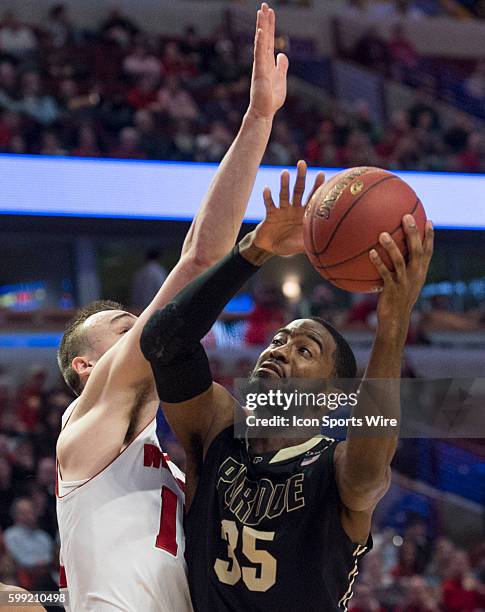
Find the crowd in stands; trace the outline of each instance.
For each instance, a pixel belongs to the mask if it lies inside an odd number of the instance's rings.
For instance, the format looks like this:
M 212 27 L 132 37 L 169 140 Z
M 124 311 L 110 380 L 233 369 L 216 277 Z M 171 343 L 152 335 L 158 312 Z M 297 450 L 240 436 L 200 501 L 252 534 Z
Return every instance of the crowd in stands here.
M 32 590 L 55 590 L 57 579 L 58 537 L 55 509 L 55 445 L 62 413 L 72 400 L 72 396 L 60 382 L 56 388 L 48 388 L 45 369 L 33 366 L 18 389 L 8 378 L 8 371 L 2 371 L 0 378 L 0 582 L 16 584 Z M 430 538 L 425 521 L 412 517 L 404 521 L 402 529 L 381 526 L 373 531 L 374 549 L 365 558 L 349 610 L 353 612 L 433 612 L 476 612 L 485 606 L 485 542 L 478 541 L 465 551 L 445 536 Z M 183 454 L 171 434 L 162 427 L 160 434 L 169 453 L 183 468 Z M 239 363 L 239 375 L 248 368 L 248 363 Z
M 463 19 L 476 17 L 485 19 L 485 4 L 480 0 L 355 0 L 347 0 L 346 8 L 347 14 L 366 19 L 400 19 L 404 18 L 419 19 L 425 17 L 434 17 L 445 16 Z
M 330 322 L 339 329 L 352 330 L 374 330 L 377 323 L 376 312 L 378 297 L 375 293 L 361 296 L 350 307 L 345 293 L 324 283 L 316 285 L 308 295 L 297 301 L 287 300 L 278 287 L 267 285 L 256 287 L 253 293 L 254 304 L 249 313 L 242 315 L 235 313 L 227 313 L 223 318 L 227 322 L 240 320 L 233 333 L 239 343 L 248 346 L 263 346 L 269 343 L 275 329 L 283 327 L 288 320 L 316 316 L 321 317 Z M 478 330 L 485 330 L 485 312 L 483 305 L 460 312 L 454 308 L 448 295 L 436 295 L 428 299 L 422 299 L 413 316 L 407 340 L 408 345 L 432 343 L 430 334 L 437 331 L 445 331 L 468 332 Z M 217 345 L 217 328 L 210 332 L 206 340 L 206 346 Z
M 385 37 L 378 26 L 379 22 L 371 20 L 372 25 L 366 27 L 352 49 L 339 49 L 339 54 L 383 75 L 387 78 L 395 80 L 417 89 L 424 89 L 427 93 L 428 102 L 439 99 L 450 104 L 468 114 L 484 120 L 485 90 L 485 64 L 482 58 L 476 61 L 463 59 L 459 61 L 452 58 L 428 57 L 421 56 L 407 33 L 405 24 L 397 18 L 392 25 L 390 36 Z M 441 128 L 441 137 L 444 141 L 443 151 L 450 152 L 448 139 Z M 355 19 L 359 19 L 359 11 L 351 5 L 347 13 Z M 440 116 L 434 118 L 433 127 L 436 133 L 440 134 Z M 338 21 L 337 30 L 346 27 L 345 18 Z M 482 142 L 479 148 L 483 148 Z
M 52 7 L 42 29 L 18 22 L 14 14 L 6 12 L 0 23 L 0 152 L 134 159 L 166 159 L 186 161 L 220 161 L 235 136 L 247 104 L 252 44 L 240 44 L 228 24 L 223 22 L 210 39 L 201 39 L 195 27 L 188 27 L 180 39 L 167 39 L 149 35 L 118 9 L 112 9 L 96 31 L 81 30 L 71 21 L 67 8 L 61 4 Z M 428 87 L 418 88 L 414 101 L 407 110 L 394 112 L 383 125 L 374 120 L 367 104 L 363 100 L 350 107 L 331 101 L 325 110 L 314 108 L 308 100 L 290 95 L 284 108 L 278 115 L 263 163 L 292 166 L 301 157 L 311 165 L 334 166 L 378 165 L 396 169 L 477 172 L 485 169 L 485 147 L 483 137 L 470 120 L 457 112 L 455 121 L 444 123 L 436 107 L 433 90 Z M 397 71 L 418 61 L 415 52 L 398 26 L 390 45 L 393 70 Z M 377 66 L 389 55 L 376 33 L 368 32 L 358 46 L 359 61 Z M 481 65 L 469 83 L 472 91 L 481 92 L 483 77 Z

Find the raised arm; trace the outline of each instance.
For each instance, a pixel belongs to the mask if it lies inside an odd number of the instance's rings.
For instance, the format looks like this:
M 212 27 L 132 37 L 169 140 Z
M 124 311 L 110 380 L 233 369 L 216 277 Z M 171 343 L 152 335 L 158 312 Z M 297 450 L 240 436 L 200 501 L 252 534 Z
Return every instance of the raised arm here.
M 424 240 L 422 244 L 413 216 L 407 214 L 403 219 L 403 226 L 407 241 L 409 260 L 407 266 L 399 249 L 389 234 L 381 234 L 380 243 L 390 256 L 394 269 L 390 272 L 375 250 L 370 251 L 370 257 L 383 280 L 383 290 L 379 298 L 377 313 L 378 323 L 372 352 L 361 388 L 360 398 L 351 415 L 362 419 L 367 413 L 400 420 L 400 398 L 399 383 L 403 350 L 408 332 L 411 312 L 425 281 L 433 249 L 433 230 L 431 222 L 427 221 Z M 370 436 L 349 427 L 347 440 L 337 447 L 335 456 L 336 472 L 340 495 L 347 511 L 346 519 L 348 528 L 366 531 L 370 525 L 370 517 L 377 503 L 387 490 L 390 482 L 390 465 L 397 446 L 397 429 L 389 430 L 380 436 Z
M 113 353 L 105 361 L 111 361 L 109 381 L 113 381 L 117 387 L 136 384 L 149 374 L 149 367 L 139 350 L 139 338 L 144 325 L 153 312 L 162 307 L 183 287 L 200 273 L 228 253 L 236 241 L 259 166 L 270 136 L 273 119 L 278 109 L 283 105 L 286 95 L 286 78 L 288 63 L 286 56 L 279 54 L 275 62 L 274 51 L 275 13 L 264 2 L 257 14 L 253 69 L 250 96 L 250 103 L 238 135 L 223 160 L 185 239 L 180 260 L 166 280 L 155 298 Z
M 287 58 L 281 53 L 274 59 L 275 14 L 264 2 L 257 15 L 253 70 L 250 95 L 250 103 L 237 136 L 222 162 L 185 239 L 180 260 L 168 277 L 153 301 L 123 338 L 101 358 L 93 369 L 76 410 L 78 415 L 86 412 L 96 405 L 101 407 L 112 403 L 111 398 L 140 385 L 152 373 L 139 348 L 139 340 L 144 325 L 152 314 L 171 300 L 177 292 L 200 273 L 228 253 L 235 243 L 255 180 L 256 173 L 269 140 L 274 115 L 284 102 L 286 95 Z M 124 402 L 116 400 L 120 410 Z
M 292 204 L 289 195 L 289 174 L 285 170 L 281 176 L 280 208 L 274 205 L 269 189 L 265 189 L 264 198 L 266 209 L 266 218 L 254 231 L 249 234 L 223 259 L 192 282 L 176 296 L 172 302 L 154 314 L 145 326 L 141 339 L 142 351 L 152 366 L 159 396 L 163 403 L 163 408 L 169 422 L 190 458 L 200 460 L 214 437 L 223 429 L 232 423 L 234 400 L 221 386 L 213 384 L 208 361 L 200 340 L 208 332 L 226 304 L 267 259 L 274 255 L 291 255 L 303 251 L 302 230 L 303 212 L 302 197 L 305 186 L 306 166 L 304 162 L 299 162 Z M 323 183 L 323 175 L 318 174 L 310 196 Z

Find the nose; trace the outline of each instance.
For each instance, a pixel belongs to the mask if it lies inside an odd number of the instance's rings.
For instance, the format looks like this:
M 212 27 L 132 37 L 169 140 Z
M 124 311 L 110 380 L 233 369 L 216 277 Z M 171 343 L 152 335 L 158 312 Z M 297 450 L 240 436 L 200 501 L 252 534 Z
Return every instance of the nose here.
M 289 362 L 287 349 L 285 345 L 281 346 L 278 346 L 271 349 L 269 354 L 270 358 L 271 358 L 277 361 L 282 361 L 283 363 L 287 363 Z

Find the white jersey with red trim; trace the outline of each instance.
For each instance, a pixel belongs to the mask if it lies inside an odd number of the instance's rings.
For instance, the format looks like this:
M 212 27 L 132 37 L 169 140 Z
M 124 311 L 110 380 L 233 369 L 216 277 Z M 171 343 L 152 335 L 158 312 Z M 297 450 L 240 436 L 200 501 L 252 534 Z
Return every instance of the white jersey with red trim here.
M 184 497 L 184 474 L 162 453 L 156 433 L 156 418 L 104 469 L 91 479 L 74 483 L 62 481 L 58 467 L 57 510 L 61 544 L 61 580 L 65 574 L 71 610 L 101 612 L 123 611 L 130 612 L 182 612 L 192 610 L 187 580 L 184 553 L 185 539 L 183 529 Z M 63 415 L 62 424 L 63 428 L 75 407 L 73 402 Z

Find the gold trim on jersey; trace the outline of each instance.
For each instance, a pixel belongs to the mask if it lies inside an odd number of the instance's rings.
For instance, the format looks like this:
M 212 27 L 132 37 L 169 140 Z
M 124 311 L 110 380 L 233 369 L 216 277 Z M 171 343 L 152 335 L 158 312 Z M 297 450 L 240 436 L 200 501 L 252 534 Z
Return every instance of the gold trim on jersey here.
M 311 449 L 323 440 L 333 441 L 333 439 L 322 435 L 318 435 L 298 445 L 284 448 L 280 449 L 269 462 L 270 464 L 291 459 Z
M 368 547 L 358 544 L 355 549 L 353 553 L 353 557 L 355 558 L 354 565 L 353 569 L 348 574 L 349 585 L 347 590 L 341 599 L 339 600 L 338 605 L 340 607 L 346 612 L 348 604 L 353 594 L 353 585 L 358 574 L 358 562 L 360 557 L 364 554 Z

